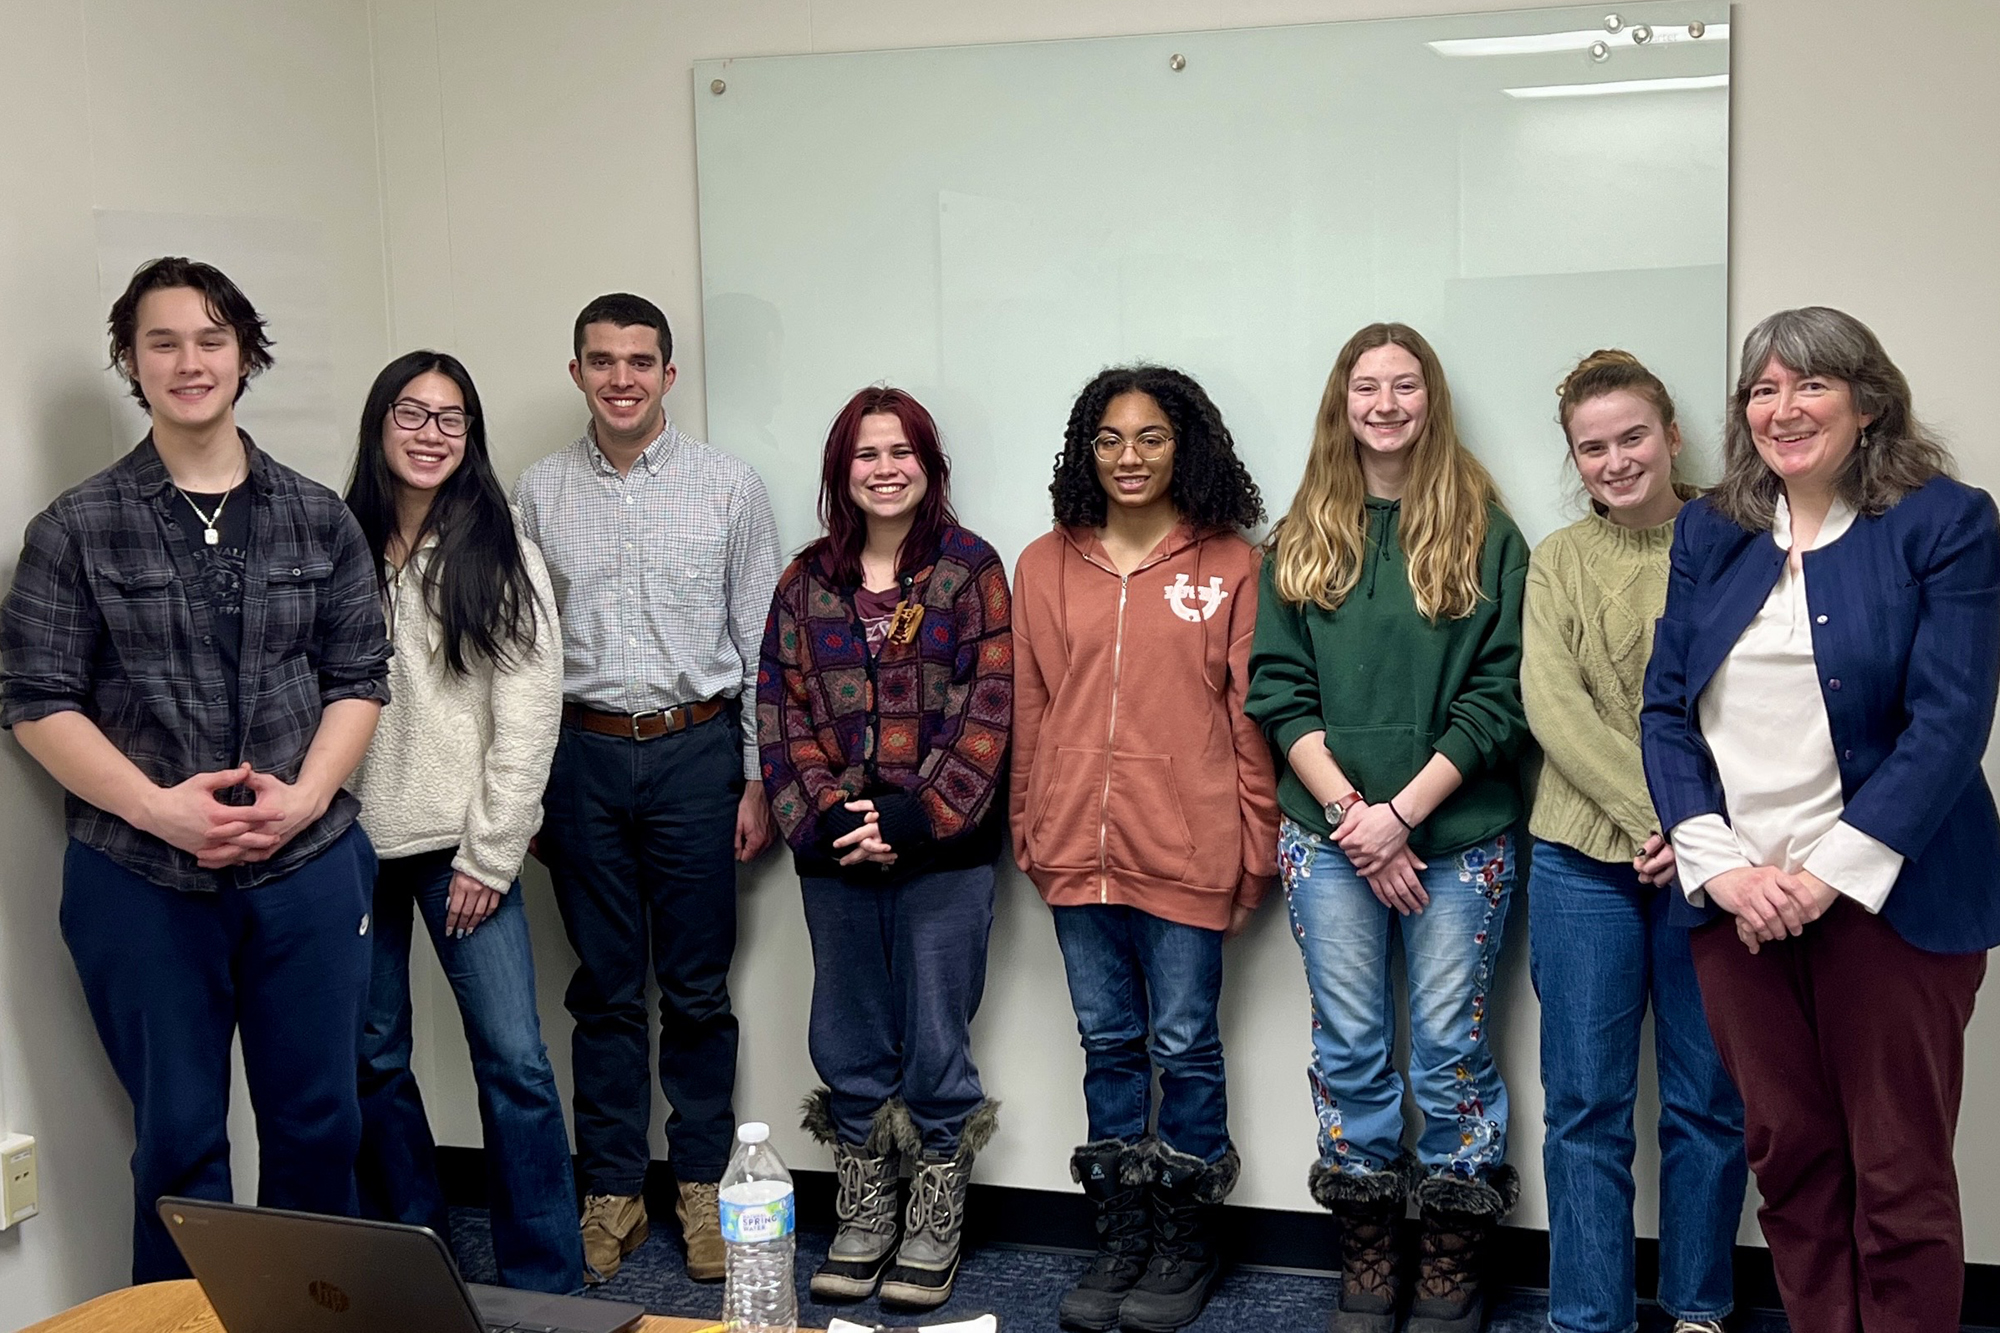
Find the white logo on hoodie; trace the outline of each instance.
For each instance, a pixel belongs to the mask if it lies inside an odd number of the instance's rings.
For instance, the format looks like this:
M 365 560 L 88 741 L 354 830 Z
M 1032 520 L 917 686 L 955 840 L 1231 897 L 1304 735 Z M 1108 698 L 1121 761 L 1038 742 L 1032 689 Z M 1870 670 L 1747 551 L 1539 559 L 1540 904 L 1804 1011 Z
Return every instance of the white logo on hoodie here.
M 1198 623 L 1212 618 L 1229 594 L 1223 590 L 1221 577 L 1211 577 L 1206 587 L 1196 588 L 1191 585 L 1187 574 L 1183 573 L 1176 576 L 1175 582 L 1165 587 L 1164 594 L 1175 615 L 1186 621 Z M 1190 600 L 1197 601 L 1200 607 L 1190 606 Z

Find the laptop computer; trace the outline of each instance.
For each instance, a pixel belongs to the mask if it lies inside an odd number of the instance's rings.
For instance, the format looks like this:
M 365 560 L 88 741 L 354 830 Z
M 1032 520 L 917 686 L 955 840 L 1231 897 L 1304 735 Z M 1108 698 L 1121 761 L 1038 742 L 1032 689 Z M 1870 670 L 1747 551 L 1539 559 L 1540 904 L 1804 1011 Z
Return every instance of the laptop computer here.
M 322 1328 L 339 1333 L 625 1333 L 636 1328 L 646 1311 L 637 1305 L 464 1283 L 443 1240 L 426 1228 L 164 1196 L 156 1208 L 227 1333 L 289 1333 Z

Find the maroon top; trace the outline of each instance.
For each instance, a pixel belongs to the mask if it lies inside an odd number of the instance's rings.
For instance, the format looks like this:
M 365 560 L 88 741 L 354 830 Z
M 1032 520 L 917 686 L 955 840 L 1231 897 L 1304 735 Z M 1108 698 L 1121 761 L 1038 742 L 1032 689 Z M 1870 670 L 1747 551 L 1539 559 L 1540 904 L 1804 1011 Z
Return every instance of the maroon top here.
M 902 598 L 900 586 L 878 592 L 858 588 L 854 597 L 856 612 L 864 627 L 869 651 L 872 655 L 878 655 L 886 638 L 893 615 Z

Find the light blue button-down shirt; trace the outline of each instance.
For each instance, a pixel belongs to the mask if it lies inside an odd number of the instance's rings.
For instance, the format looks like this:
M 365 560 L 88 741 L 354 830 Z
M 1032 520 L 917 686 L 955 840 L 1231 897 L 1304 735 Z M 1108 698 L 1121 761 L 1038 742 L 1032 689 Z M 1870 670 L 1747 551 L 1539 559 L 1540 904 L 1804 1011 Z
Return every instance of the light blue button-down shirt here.
M 749 464 L 682 433 L 669 421 L 623 477 L 599 451 L 590 432 L 531 466 L 519 479 L 515 497 L 526 531 L 543 551 L 564 631 L 564 699 L 613 713 L 636 714 L 724 695 L 741 699 L 745 778 L 759 779 L 754 691 L 762 634 L 781 564 L 775 523 L 765 485 Z

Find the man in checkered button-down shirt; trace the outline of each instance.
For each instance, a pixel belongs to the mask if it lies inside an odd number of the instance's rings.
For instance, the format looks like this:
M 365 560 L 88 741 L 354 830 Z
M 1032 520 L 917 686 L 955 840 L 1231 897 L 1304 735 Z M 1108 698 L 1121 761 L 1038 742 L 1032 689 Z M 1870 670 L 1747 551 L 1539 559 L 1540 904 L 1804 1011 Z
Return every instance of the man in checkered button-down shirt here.
M 583 437 L 527 469 L 515 493 L 526 531 L 542 549 L 556 594 L 564 638 L 564 724 L 550 776 L 539 843 L 579 965 L 565 999 L 572 1016 L 578 1170 L 587 1194 L 582 1225 L 586 1264 L 593 1280 L 606 1280 L 647 1232 L 642 1199 L 651 1111 L 644 998 L 649 938 L 661 996 L 660 1081 L 671 1108 L 666 1127 L 691 1278 L 720 1281 L 724 1269 L 715 1190 L 732 1146 L 737 1027 L 726 990 L 736 931 L 735 862 L 756 858 L 773 840 L 756 738 L 755 682 L 762 637 L 780 566 L 775 524 L 763 482 L 750 466 L 682 433 L 665 416 L 662 400 L 675 379 L 670 329 L 658 307 L 640 297 L 618 294 L 592 300 L 576 320 L 571 376 L 586 400 L 591 422 Z
M 126 456 L 57 498 L 30 523 L 15 581 L 0 609 L 0 720 L 68 792 L 61 926 L 107 1056 L 134 1105 L 134 1282 L 184 1278 L 189 1272 L 153 1206 L 162 1194 L 231 1198 L 227 1120 L 231 1045 L 238 1032 L 256 1111 L 263 1203 L 324 1214 L 349 1211 L 361 1123 L 355 1076 L 361 1013 L 370 978 L 375 859 L 344 784 L 364 754 L 387 696 L 389 646 L 366 539 L 341 498 L 262 453 L 235 425 L 233 403 L 271 359 L 260 316 L 230 279 L 208 265 L 171 257 L 142 266 L 110 313 L 113 359 L 152 418 L 150 434 Z

